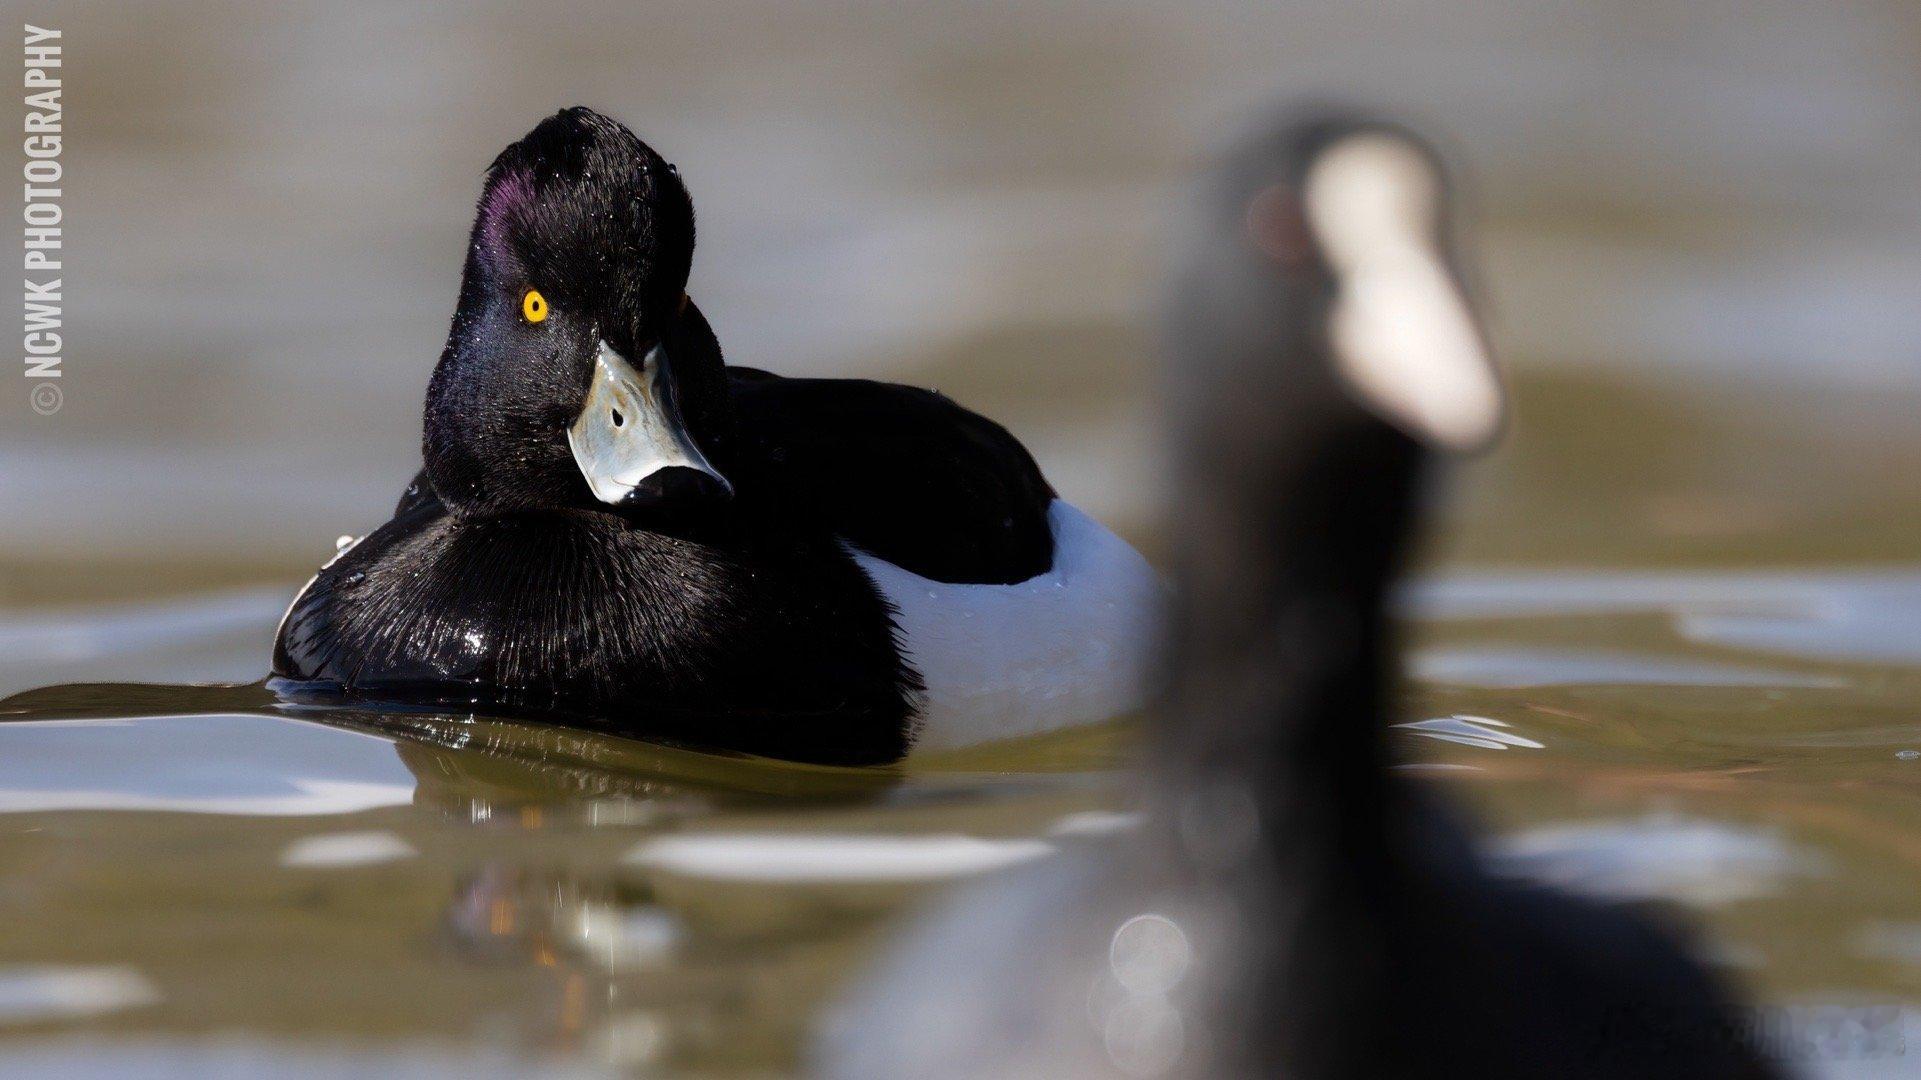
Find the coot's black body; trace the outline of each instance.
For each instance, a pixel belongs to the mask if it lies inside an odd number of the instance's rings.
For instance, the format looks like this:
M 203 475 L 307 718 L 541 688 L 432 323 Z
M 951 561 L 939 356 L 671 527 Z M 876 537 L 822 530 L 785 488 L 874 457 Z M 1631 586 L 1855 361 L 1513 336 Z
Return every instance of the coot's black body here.
M 1148 748 L 1149 810 L 1140 836 L 1124 843 L 1089 843 L 965 892 L 912 932 L 836 1016 L 816 1058 L 829 1077 L 1186 1076 L 1371 1080 L 1376 1077 L 1755 1078 L 1771 1076 L 1722 987 L 1643 914 L 1490 875 L 1465 829 L 1394 766 L 1384 736 L 1396 644 L 1386 600 L 1413 543 L 1431 450 L 1485 445 L 1500 427 L 1500 389 L 1452 263 L 1440 167 L 1421 142 L 1393 126 L 1323 119 L 1261 132 L 1238 147 L 1207 185 L 1187 225 L 1169 332 L 1178 449 L 1173 486 L 1177 586 L 1162 695 Z
M 493 163 L 480 204 L 450 337 L 427 393 L 422 470 L 388 522 L 325 567 L 289 609 L 276 642 L 274 670 L 290 693 L 345 695 L 417 705 L 521 710 L 710 746 L 812 761 L 861 764 L 898 759 L 910 744 L 920 678 L 896 642 L 888 604 L 853 559 L 849 545 L 936 581 L 1002 583 L 1029 579 L 1054 561 L 1046 513 L 1053 494 L 1028 452 L 1003 428 L 930 391 L 859 380 L 790 379 L 725 365 L 714 333 L 684 292 L 693 244 L 693 209 L 675 169 L 618 123 L 581 108 L 550 117 Z M 643 476 L 606 459 L 640 426 L 629 402 L 656 410 L 653 452 L 668 463 Z M 588 415 L 595 392 L 617 394 L 615 406 Z

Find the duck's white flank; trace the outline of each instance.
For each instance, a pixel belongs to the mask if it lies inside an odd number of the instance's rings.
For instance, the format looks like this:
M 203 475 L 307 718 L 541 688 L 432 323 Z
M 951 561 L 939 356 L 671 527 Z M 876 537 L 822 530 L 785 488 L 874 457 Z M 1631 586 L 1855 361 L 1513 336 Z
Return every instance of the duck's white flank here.
M 1089 516 L 1058 498 L 1047 510 L 1056 553 L 1051 571 L 1017 584 L 954 584 L 930 580 L 858 550 L 853 555 L 895 609 L 901 647 L 925 684 L 914 751 L 947 749 L 1022 736 L 1113 718 L 1142 705 L 1147 663 L 1164 588 L 1158 575 L 1131 546 Z

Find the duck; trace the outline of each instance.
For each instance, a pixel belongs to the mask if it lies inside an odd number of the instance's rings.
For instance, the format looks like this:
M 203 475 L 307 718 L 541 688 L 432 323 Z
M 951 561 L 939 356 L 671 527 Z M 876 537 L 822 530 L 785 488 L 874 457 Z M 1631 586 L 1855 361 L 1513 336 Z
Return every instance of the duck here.
M 618 121 L 582 106 L 550 115 L 495 157 L 484 178 L 447 342 L 426 386 L 421 467 L 385 524 L 343 547 L 296 595 L 275 633 L 271 686 L 285 698 L 531 716 L 682 745 L 827 765 L 870 765 L 1114 718 L 1139 706 L 1162 580 L 1135 548 L 1056 494 L 1029 451 L 1004 427 L 934 391 L 863 379 L 792 378 L 726 363 L 716 333 L 687 292 L 695 240 L 694 205 L 678 168 Z
M 1005 1076 L 1750 1078 L 1774 1076 L 1731 992 L 1687 953 L 1682 936 L 1644 913 L 1492 874 L 1468 825 L 1396 762 L 1386 741 L 1395 639 L 1388 600 L 1411 555 L 1438 464 L 1493 443 L 1504 425 L 1506 396 L 1453 238 L 1451 185 L 1434 147 L 1407 127 L 1347 111 L 1317 110 L 1269 121 L 1234 142 L 1189 200 L 1165 319 L 1175 443 L 1170 504 L 1174 593 L 1144 743 L 1133 830 L 1062 842 L 1053 854 L 950 894 L 902 931 L 827 1015 L 809 1053 L 811 1073 L 832 1078 Z

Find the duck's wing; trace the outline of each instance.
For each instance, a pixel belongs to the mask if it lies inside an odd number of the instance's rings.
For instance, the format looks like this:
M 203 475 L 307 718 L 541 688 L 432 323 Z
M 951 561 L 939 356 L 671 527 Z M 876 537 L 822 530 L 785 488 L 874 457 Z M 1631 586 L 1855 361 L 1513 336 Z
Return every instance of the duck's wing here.
M 866 380 L 786 378 L 753 369 L 729 368 L 743 447 L 739 468 L 769 497 L 779 499 L 792 513 L 836 534 L 857 548 L 929 579 L 960 583 L 1012 583 L 1049 571 L 1055 554 L 1046 511 L 1054 495 L 1031 455 L 1006 429 L 932 391 Z

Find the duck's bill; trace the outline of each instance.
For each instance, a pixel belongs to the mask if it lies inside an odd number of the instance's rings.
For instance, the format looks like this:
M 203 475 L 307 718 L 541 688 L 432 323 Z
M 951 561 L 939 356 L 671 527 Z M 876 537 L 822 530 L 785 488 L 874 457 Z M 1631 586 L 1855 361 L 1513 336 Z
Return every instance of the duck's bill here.
M 593 378 L 581 412 L 568 431 L 568 441 L 577 464 L 596 498 L 612 506 L 638 506 L 732 496 L 732 485 L 708 461 L 687 430 L 679 409 L 669 358 L 658 344 L 636 365 L 603 341 L 598 346 Z

